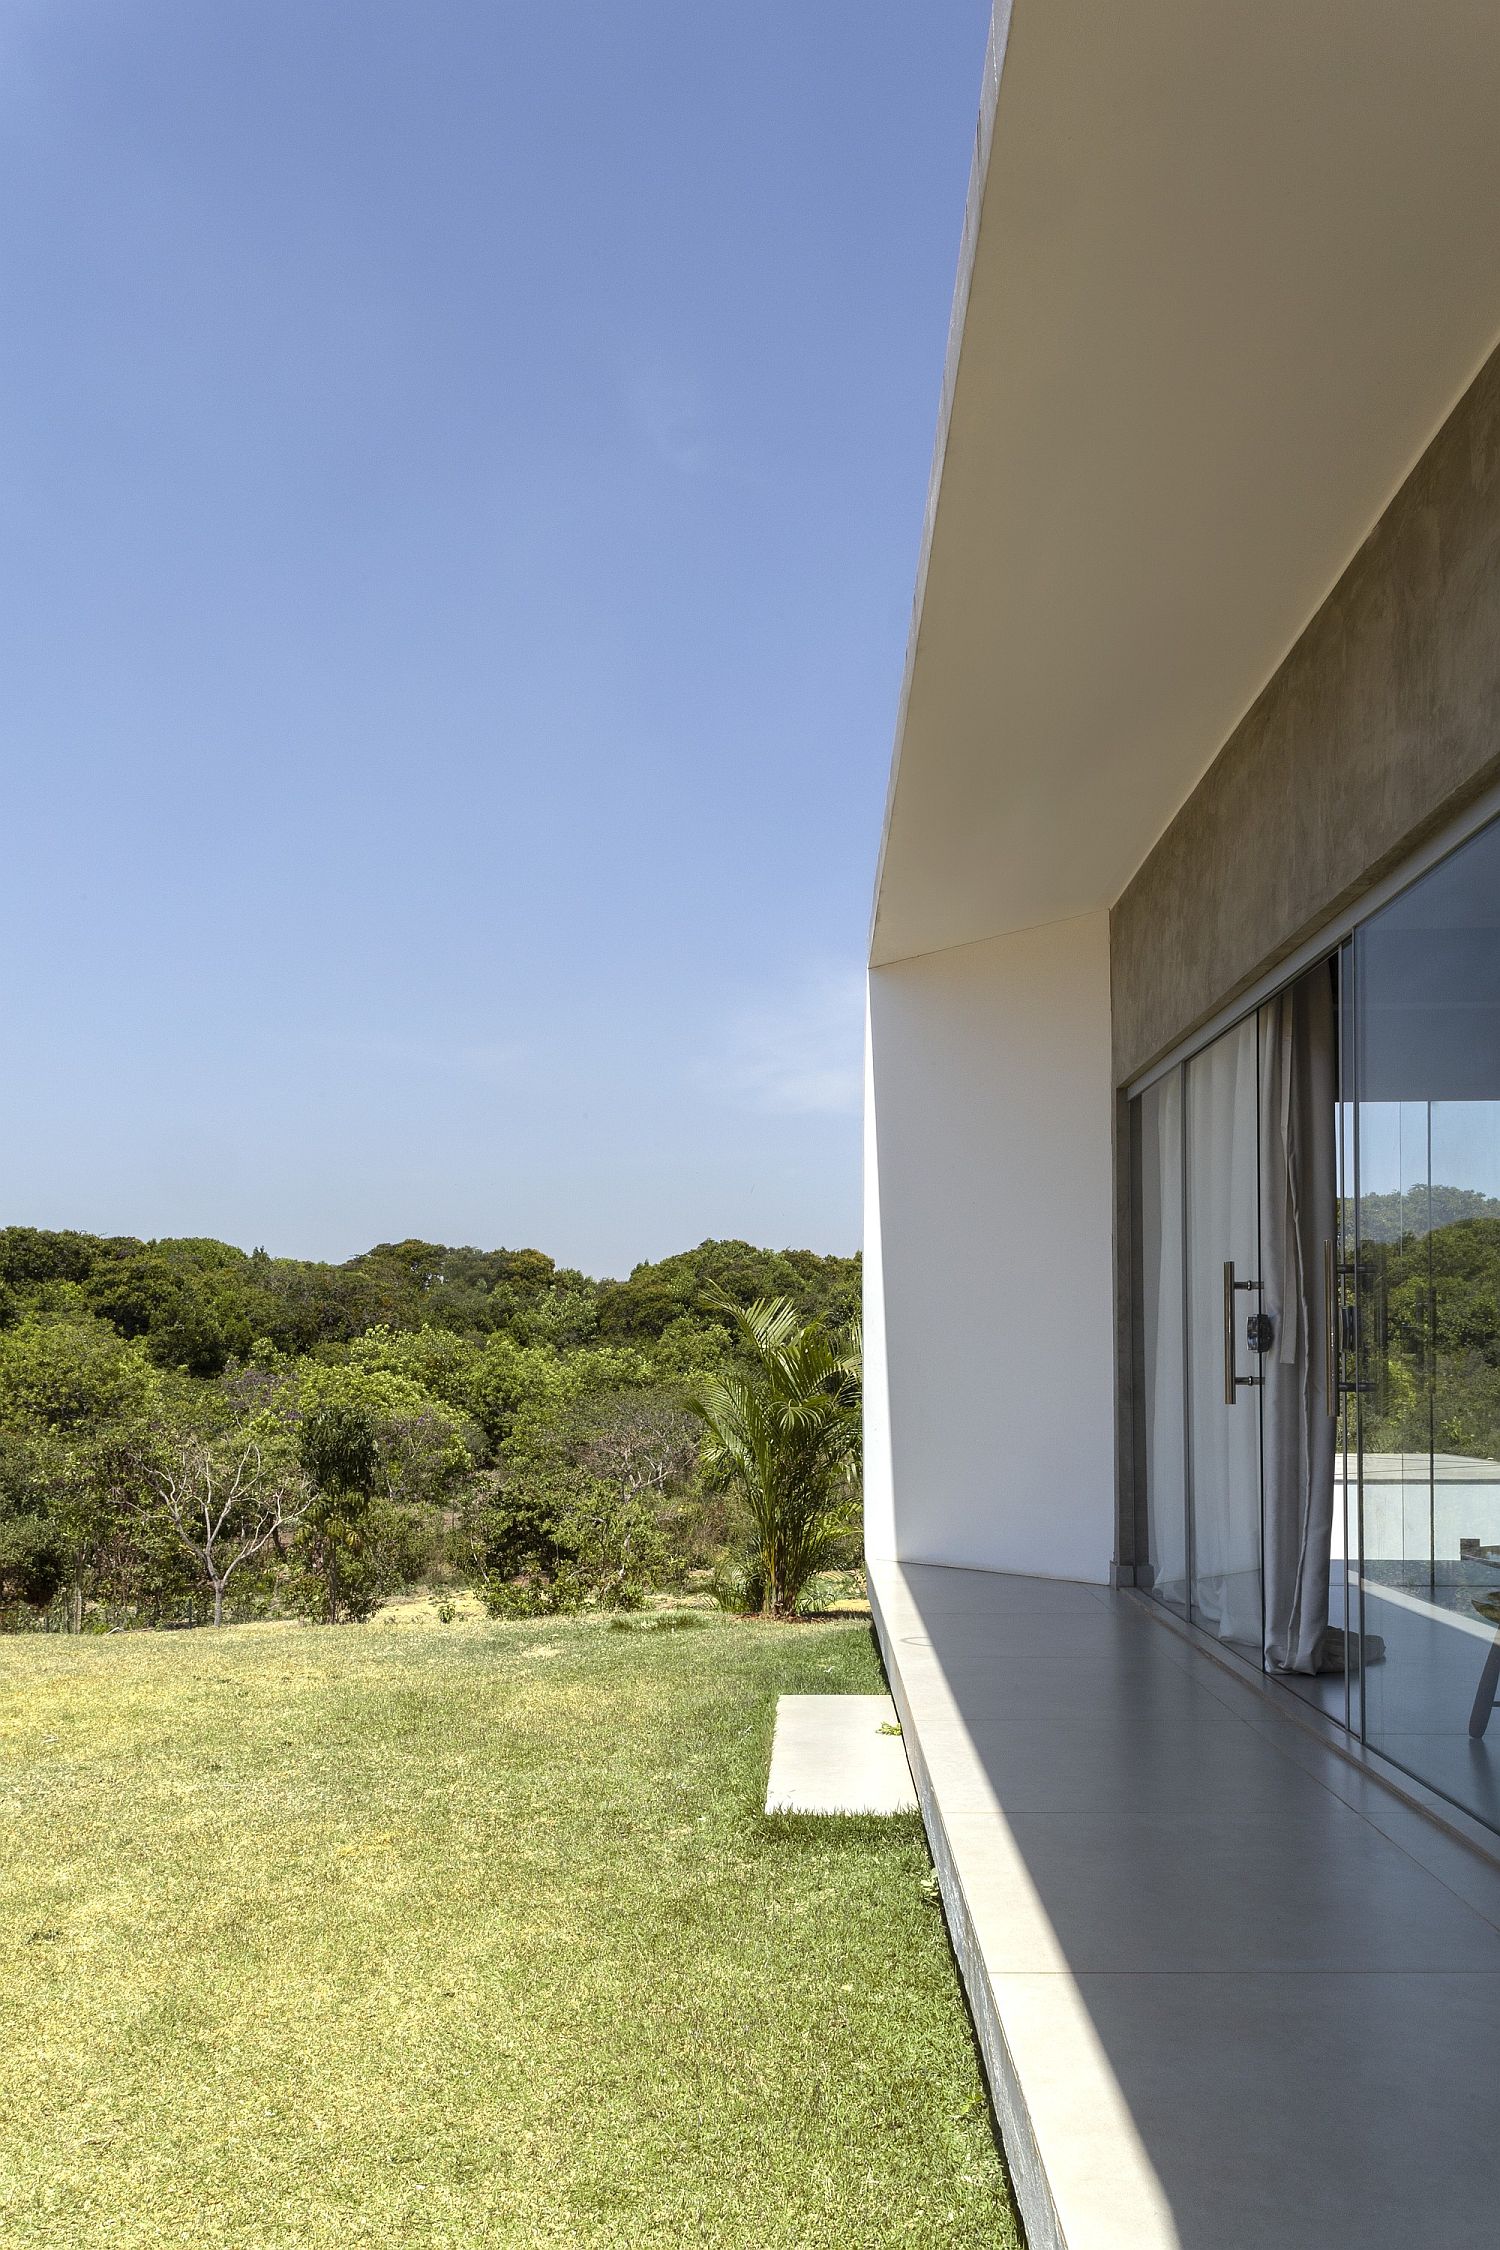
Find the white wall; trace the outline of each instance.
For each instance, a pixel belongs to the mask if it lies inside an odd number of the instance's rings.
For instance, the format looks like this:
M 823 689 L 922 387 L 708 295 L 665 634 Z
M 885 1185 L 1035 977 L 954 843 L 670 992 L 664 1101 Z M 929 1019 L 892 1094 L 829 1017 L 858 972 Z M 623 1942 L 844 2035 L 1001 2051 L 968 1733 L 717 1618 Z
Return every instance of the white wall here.
M 866 1144 L 867 1545 L 871 1554 L 1105 1582 L 1114 1550 L 1111 1112 L 1108 918 L 1102 912 L 873 969 L 869 979 Z
M 877 977 L 885 979 L 896 971 L 871 971 L 867 984 L 864 1102 L 863 1337 L 863 1500 L 866 1550 L 870 1555 L 888 1558 L 898 1555 L 891 1453 L 884 1269 L 880 1203 L 874 1057 L 874 989 Z

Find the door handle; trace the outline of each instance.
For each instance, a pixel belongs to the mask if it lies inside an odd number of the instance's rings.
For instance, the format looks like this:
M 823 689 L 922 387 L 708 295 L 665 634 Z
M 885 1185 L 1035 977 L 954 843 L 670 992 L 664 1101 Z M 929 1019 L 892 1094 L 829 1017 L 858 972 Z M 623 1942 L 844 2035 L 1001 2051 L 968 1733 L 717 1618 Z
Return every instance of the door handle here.
M 1224 1262 L 1223 1273 L 1224 1303 L 1224 1401 L 1227 1407 L 1236 1404 L 1239 1387 L 1257 1387 L 1263 1379 L 1258 1376 L 1242 1376 L 1235 1372 L 1234 1297 L 1237 1291 L 1256 1291 L 1259 1287 L 1258 1281 L 1236 1280 L 1234 1262 L 1230 1260 Z

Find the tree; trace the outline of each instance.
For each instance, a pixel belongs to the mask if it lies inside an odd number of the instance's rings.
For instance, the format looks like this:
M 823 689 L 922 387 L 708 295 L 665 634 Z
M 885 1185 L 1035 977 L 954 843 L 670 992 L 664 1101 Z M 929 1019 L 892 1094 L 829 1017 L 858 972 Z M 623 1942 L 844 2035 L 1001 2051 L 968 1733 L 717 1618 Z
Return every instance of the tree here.
M 29 1450 L 29 1483 L 34 1509 L 52 1524 L 65 1562 L 73 1631 L 81 1632 L 86 1602 L 102 1581 L 130 1576 L 132 1508 L 139 1436 L 160 1399 L 160 1379 L 139 1345 L 126 1343 L 106 1323 L 87 1314 L 65 1319 L 32 1314 L 0 1336 L 0 1431 L 24 1441 Z
M 85 1282 L 107 1247 L 98 1238 L 71 1231 L 58 1232 L 17 1226 L 0 1227 L 0 1282 L 19 1290 L 54 1281 Z
M 832 1561 L 856 1522 L 860 1440 L 858 1331 L 835 1334 L 817 1320 L 803 1322 L 789 1299 L 760 1299 L 745 1309 L 731 1308 L 744 1363 L 732 1363 L 697 1387 L 689 1402 L 704 1423 L 703 1466 L 711 1479 L 740 1488 L 753 1525 L 748 1577 L 750 1593 L 763 1613 L 792 1616 L 810 1579 Z
M 306 1481 L 280 1447 L 249 1430 L 213 1440 L 196 1432 L 163 1435 L 142 1461 L 142 1484 L 161 1505 L 183 1550 L 201 1571 L 213 1594 L 213 1625 L 222 1626 L 226 1589 L 234 1573 L 299 1524 L 312 1498 Z
M 450 1404 L 411 1375 L 384 1364 L 363 1362 L 351 1356 L 350 1365 L 303 1367 L 297 1385 L 304 1420 L 336 1407 L 347 1417 L 340 1426 L 348 1433 L 363 1426 L 374 1445 L 375 1462 L 369 1489 L 401 1507 L 441 1506 L 472 1468 L 475 1450 L 484 1444 L 480 1429 L 462 1408 Z
M 650 1382 L 654 1370 L 645 1354 L 638 1350 L 589 1344 L 562 1353 L 546 1344 L 523 1344 L 502 1333 L 491 1336 L 478 1360 L 471 1393 L 473 1415 L 493 1449 L 526 1453 L 545 1440 L 546 1433 L 581 1399 Z
M 139 1347 L 125 1343 L 110 1325 L 86 1313 L 70 1319 L 30 1316 L 0 1335 L 0 1429 L 45 1428 L 64 1433 L 138 1415 L 154 1400 L 158 1387 L 155 1372 Z
M 398 1375 L 461 1415 L 472 1415 L 475 1383 L 481 1363 L 480 1345 L 447 1329 L 430 1326 L 402 1331 L 380 1324 L 354 1340 L 349 1347 L 349 1366 L 366 1372 Z
M 708 1240 L 692 1250 L 634 1268 L 627 1281 L 600 1284 L 597 1310 L 599 1335 L 607 1341 L 649 1341 L 685 1315 L 716 1326 L 731 1336 L 738 1336 L 734 1311 L 774 1299 L 787 1299 L 803 1321 L 819 1318 L 832 1325 L 851 1316 L 858 1302 L 860 1261 L 800 1252 L 772 1252 L 738 1240 Z
M 60 1485 L 61 1449 L 53 1434 L 0 1431 L 0 1608 L 17 1605 L 44 1610 L 66 1584 L 67 1558 L 60 1532 L 50 1516 L 49 1502 Z
M 388 1338 L 372 1347 L 376 1364 L 304 1365 L 295 1381 L 300 1407 L 299 1454 L 316 1494 L 299 1539 L 299 1557 L 321 1590 L 327 1619 L 368 1617 L 384 1595 L 413 1582 L 431 1562 L 445 1531 L 444 1516 L 471 1475 L 483 1441 L 477 1425 L 407 1375 L 379 1362 L 391 1346 Z
M 470 1547 L 476 1570 L 491 1606 L 504 1611 L 578 1606 L 586 1600 L 607 1608 L 636 1607 L 669 1560 L 668 1502 L 688 1485 L 698 1464 L 695 1423 L 670 1393 L 629 1385 L 596 1392 L 580 1388 L 549 1401 L 546 1416 L 514 1422 L 498 1473 L 481 1481 L 482 1499 L 469 1518 Z
M 97 1270 L 89 1284 L 90 1302 L 123 1336 L 143 1339 L 151 1358 L 163 1368 L 181 1368 L 199 1377 L 219 1374 L 233 1351 L 247 1349 L 252 1335 L 243 1311 L 234 1301 L 232 1278 L 203 1262 L 204 1244 L 184 1242 L 153 1246 L 133 1256 L 114 1260 Z
M 586 1402 L 574 1417 L 571 1436 L 576 1459 L 589 1474 L 611 1487 L 624 1507 L 659 1498 L 691 1476 L 697 1460 L 693 1418 L 663 1392 L 644 1388 L 610 1391 Z
M 674 1400 L 657 1391 L 627 1388 L 584 1401 L 571 1418 L 569 1450 L 580 1477 L 559 1522 L 560 1535 L 595 1598 L 605 1607 L 635 1607 L 668 1560 L 664 1502 L 694 1475 L 697 1451 L 693 1420 Z
M 315 1406 L 302 1422 L 298 1435 L 299 1459 L 314 1491 L 305 1515 L 302 1546 L 325 1596 L 328 1623 L 338 1623 L 341 1605 L 362 1610 L 369 1577 L 368 1557 L 371 1510 L 380 1476 L 379 1439 L 374 1415 L 367 1406 L 333 1400 Z

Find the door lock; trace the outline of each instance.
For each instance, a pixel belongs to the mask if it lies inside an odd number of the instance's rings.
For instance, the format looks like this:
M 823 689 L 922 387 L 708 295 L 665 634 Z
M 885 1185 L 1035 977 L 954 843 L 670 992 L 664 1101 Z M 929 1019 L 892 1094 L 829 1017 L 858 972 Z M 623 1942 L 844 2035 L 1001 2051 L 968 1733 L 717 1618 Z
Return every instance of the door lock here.
M 1264 1312 L 1256 1312 L 1249 1315 L 1246 1324 L 1246 1343 L 1253 1352 L 1263 1355 L 1271 1350 L 1274 1340 L 1274 1322 L 1272 1316 Z

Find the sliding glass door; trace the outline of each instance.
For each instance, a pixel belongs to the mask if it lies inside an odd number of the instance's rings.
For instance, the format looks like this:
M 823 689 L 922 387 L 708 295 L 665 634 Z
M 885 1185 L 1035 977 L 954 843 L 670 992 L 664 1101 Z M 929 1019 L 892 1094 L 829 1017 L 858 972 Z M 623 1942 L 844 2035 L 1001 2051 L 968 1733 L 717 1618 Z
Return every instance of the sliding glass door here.
M 1144 1091 L 1136 1103 L 1139 1463 L 1145 1482 L 1143 1579 L 1157 1598 L 1357 1733 L 1373 1748 L 1491 1825 L 1500 1827 L 1500 1090 L 1500 823 L 1486 829 L 1358 926 L 1344 945 Z

